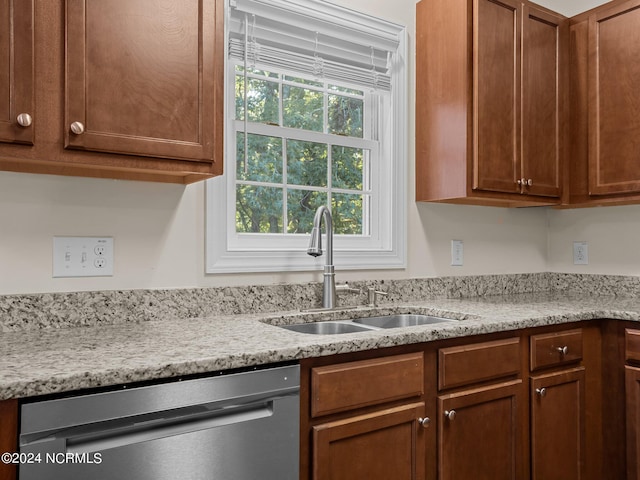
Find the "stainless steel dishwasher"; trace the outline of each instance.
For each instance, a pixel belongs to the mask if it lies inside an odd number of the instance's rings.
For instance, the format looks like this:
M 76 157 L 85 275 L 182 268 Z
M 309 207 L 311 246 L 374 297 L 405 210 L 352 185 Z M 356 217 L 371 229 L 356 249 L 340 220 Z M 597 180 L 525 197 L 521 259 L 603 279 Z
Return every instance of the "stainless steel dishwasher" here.
M 21 419 L 19 480 L 178 480 L 298 480 L 299 465 L 299 366 L 295 365 L 120 390 L 23 404 L 21 408 Z

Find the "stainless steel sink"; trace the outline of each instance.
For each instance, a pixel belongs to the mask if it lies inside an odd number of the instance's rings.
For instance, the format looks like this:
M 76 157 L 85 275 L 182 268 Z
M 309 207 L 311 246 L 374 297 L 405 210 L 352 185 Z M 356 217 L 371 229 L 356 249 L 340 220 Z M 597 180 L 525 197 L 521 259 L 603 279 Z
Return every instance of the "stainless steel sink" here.
M 350 322 L 347 323 L 326 321 L 309 323 L 290 325 L 282 325 L 281 328 L 301 333 L 324 335 L 351 333 L 366 331 L 370 331 L 372 329 L 364 326 L 354 324 Z
M 429 315 L 413 314 L 397 314 L 395 315 L 381 316 L 353 319 L 355 320 L 321 321 L 308 323 L 288 325 L 279 325 L 279 327 L 292 331 L 300 333 L 322 335 L 331 335 L 349 333 L 414 326 L 450 322 L 454 322 L 457 320 Z
M 385 329 L 390 328 L 395 328 L 449 322 L 455 321 L 456 320 L 446 318 L 427 315 L 413 314 L 398 314 L 396 315 L 371 317 L 367 318 L 362 318 L 353 320 L 354 323 Z

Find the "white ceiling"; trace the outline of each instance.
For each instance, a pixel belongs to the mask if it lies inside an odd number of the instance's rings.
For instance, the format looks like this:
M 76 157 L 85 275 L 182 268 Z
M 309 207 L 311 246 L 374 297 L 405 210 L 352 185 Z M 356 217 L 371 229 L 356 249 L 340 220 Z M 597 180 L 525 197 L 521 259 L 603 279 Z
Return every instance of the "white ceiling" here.
M 595 7 L 608 2 L 610 0 L 534 0 L 537 4 L 541 5 L 568 17 L 571 17 Z

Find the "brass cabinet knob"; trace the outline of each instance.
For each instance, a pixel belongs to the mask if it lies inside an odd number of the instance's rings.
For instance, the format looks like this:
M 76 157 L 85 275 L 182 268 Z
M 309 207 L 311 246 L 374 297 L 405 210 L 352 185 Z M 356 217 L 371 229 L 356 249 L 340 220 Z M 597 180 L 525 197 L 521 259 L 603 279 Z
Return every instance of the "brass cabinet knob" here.
M 76 121 L 71 124 L 70 127 L 71 132 L 75 134 L 76 135 L 80 135 L 84 133 L 85 129 L 83 123 Z
M 17 120 L 16 118 L 18 124 L 23 127 L 27 127 L 31 126 L 32 122 L 32 116 L 27 113 L 22 113 L 17 116 Z

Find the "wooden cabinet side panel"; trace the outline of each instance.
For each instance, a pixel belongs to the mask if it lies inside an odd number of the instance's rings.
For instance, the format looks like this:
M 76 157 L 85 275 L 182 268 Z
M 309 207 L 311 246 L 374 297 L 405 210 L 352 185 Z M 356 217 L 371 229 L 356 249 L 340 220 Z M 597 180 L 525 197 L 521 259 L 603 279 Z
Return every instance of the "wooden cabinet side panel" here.
M 0 454 L 7 452 L 17 452 L 18 426 L 18 400 L 6 400 L 0 402 Z M 15 480 L 17 473 L 17 468 L 13 465 L 0 462 L 0 479 L 5 480 Z
M 473 0 L 473 35 L 474 39 L 473 54 L 474 76 L 473 80 L 474 98 L 474 144 L 473 189 L 510 193 L 518 193 L 520 189 L 516 182 L 520 172 L 520 90 L 521 4 L 510 0 L 499 1 L 485 0 Z
M 415 403 L 320 425 L 313 427 L 313 480 L 393 479 L 398 480 L 425 480 L 425 455 L 424 430 L 417 420 L 424 415 L 424 403 Z
M 467 166 L 467 155 L 470 144 L 470 81 L 471 75 L 468 0 L 441 1 L 423 0 L 416 4 L 416 195 L 416 201 L 425 201 L 466 196 Z
M 591 195 L 600 195 L 630 192 L 640 192 L 640 172 L 637 167 L 640 132 L 640 91 L 637 86 L 640 72 L 640 26 L 640 1 L 631 1 L 589 16 L 589 61 L 588 70 L 589 92 L 589 190 Z
M 542 480 L 550 478 L 562 478 L 568 480 L 579 480 L 585 478 L 586 471 L 585 466 L 585 371 L 584 366 L 567 371 L 531 377 L 531 438 L 532 460 L 532 480 Z

